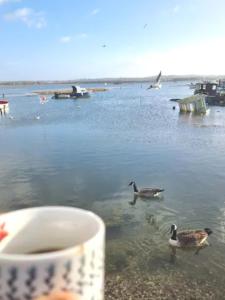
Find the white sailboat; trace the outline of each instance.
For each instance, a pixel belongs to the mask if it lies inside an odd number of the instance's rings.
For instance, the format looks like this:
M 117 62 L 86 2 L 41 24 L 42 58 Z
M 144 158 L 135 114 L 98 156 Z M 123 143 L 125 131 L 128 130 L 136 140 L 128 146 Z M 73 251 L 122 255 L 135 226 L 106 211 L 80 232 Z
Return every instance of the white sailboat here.
M 153 88 L 156 89 L 160 89 L 162 85 L 161 85 L 160 81 L 161 79 L 162 73 L 161 70 L 157 77 L 155 81 L 156 82 L 152 84 L 147 88 L 149 89 Z

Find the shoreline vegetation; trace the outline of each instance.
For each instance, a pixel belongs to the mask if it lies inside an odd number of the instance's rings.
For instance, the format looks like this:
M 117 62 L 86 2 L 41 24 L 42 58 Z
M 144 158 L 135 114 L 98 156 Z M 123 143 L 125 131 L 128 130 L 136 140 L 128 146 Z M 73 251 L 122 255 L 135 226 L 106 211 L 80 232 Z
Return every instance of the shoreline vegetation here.
M 29 80 L 19 81 L 0 81 L 0 86 L 16 86 L 38 85 L 61 84 L 72 84 L 77 85 L 81 84 L 98 83 L 102 84 L 107 83 L 111 84 L 134 83 L 139 83 L 153 81 L 155 78 L 155 76 L 151 76 L 149 77 L 133 77 L 125 78 L 127 77 L 115 78 L 107 78 L 87 79 L 65 80 L 39 80 L 33 81 Z M 221 79 L 225 78 L 225 75 L 204 75 L 206 76 L 200 75 L 166 75 L 162 77 L 162 82 L 179 81 L 192 81 L 213 80 Z

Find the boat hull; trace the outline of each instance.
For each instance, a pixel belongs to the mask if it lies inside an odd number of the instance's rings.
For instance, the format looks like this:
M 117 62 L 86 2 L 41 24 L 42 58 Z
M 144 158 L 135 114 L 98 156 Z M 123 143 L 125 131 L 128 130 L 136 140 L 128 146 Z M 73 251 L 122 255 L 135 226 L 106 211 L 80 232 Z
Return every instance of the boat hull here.
M 8 112 L 9 110 L 9 105 L 7 100 L 2 99 L 1 101 L 0 99 L 0 114 L 3 114 L 4 112 L 4 114 Z

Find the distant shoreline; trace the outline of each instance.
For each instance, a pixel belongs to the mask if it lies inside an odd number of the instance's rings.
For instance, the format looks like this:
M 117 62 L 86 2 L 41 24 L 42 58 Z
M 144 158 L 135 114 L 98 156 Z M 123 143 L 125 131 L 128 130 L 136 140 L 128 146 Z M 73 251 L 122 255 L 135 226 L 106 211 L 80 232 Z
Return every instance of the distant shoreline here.
M 155 76 L 152 76 L 148 77 L 132 77 L 128 78 L 124 77 L 118 78 L 107 78 L 85 79 L 63 80 L 41 80 L 31 81 L 27 80 L 21 81 L 0 81 L 0 86 L 11 86 L 38 85 L 61 84 L 77 84 L 100 83 L 100 84 L 107 83 L 113 84 L 132 83 L 136 83 L 147 82 L 151 81 L 155 79 Z M 162 81 L 164 82 L 177 81 L 191 81 L 212 80 L 221 79 L 225 78 L 225 75 L 205 75 L 207 76 L 199 75 L 166 75 L 162 77 Z

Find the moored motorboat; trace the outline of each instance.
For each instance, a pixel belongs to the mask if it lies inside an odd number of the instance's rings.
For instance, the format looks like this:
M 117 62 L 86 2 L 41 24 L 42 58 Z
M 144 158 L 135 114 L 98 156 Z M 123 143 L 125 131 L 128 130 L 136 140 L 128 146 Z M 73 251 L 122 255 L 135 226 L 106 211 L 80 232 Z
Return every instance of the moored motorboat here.
M 90 95 L 86 88 L 82 88 L 79 86 L 72 86 L 73 91 L 71 95 L 69 96 L 72 98 L 85 97 L 89 97 Z
M 86 88 L 82 88 L 79 86 L 72 86 L 72 92 L 68 93 L 69 92 L 55 92 L 53 97 L 51 98 L 56 99 L 74 99 L 84 97 L 89 97 L 90 95 Z

